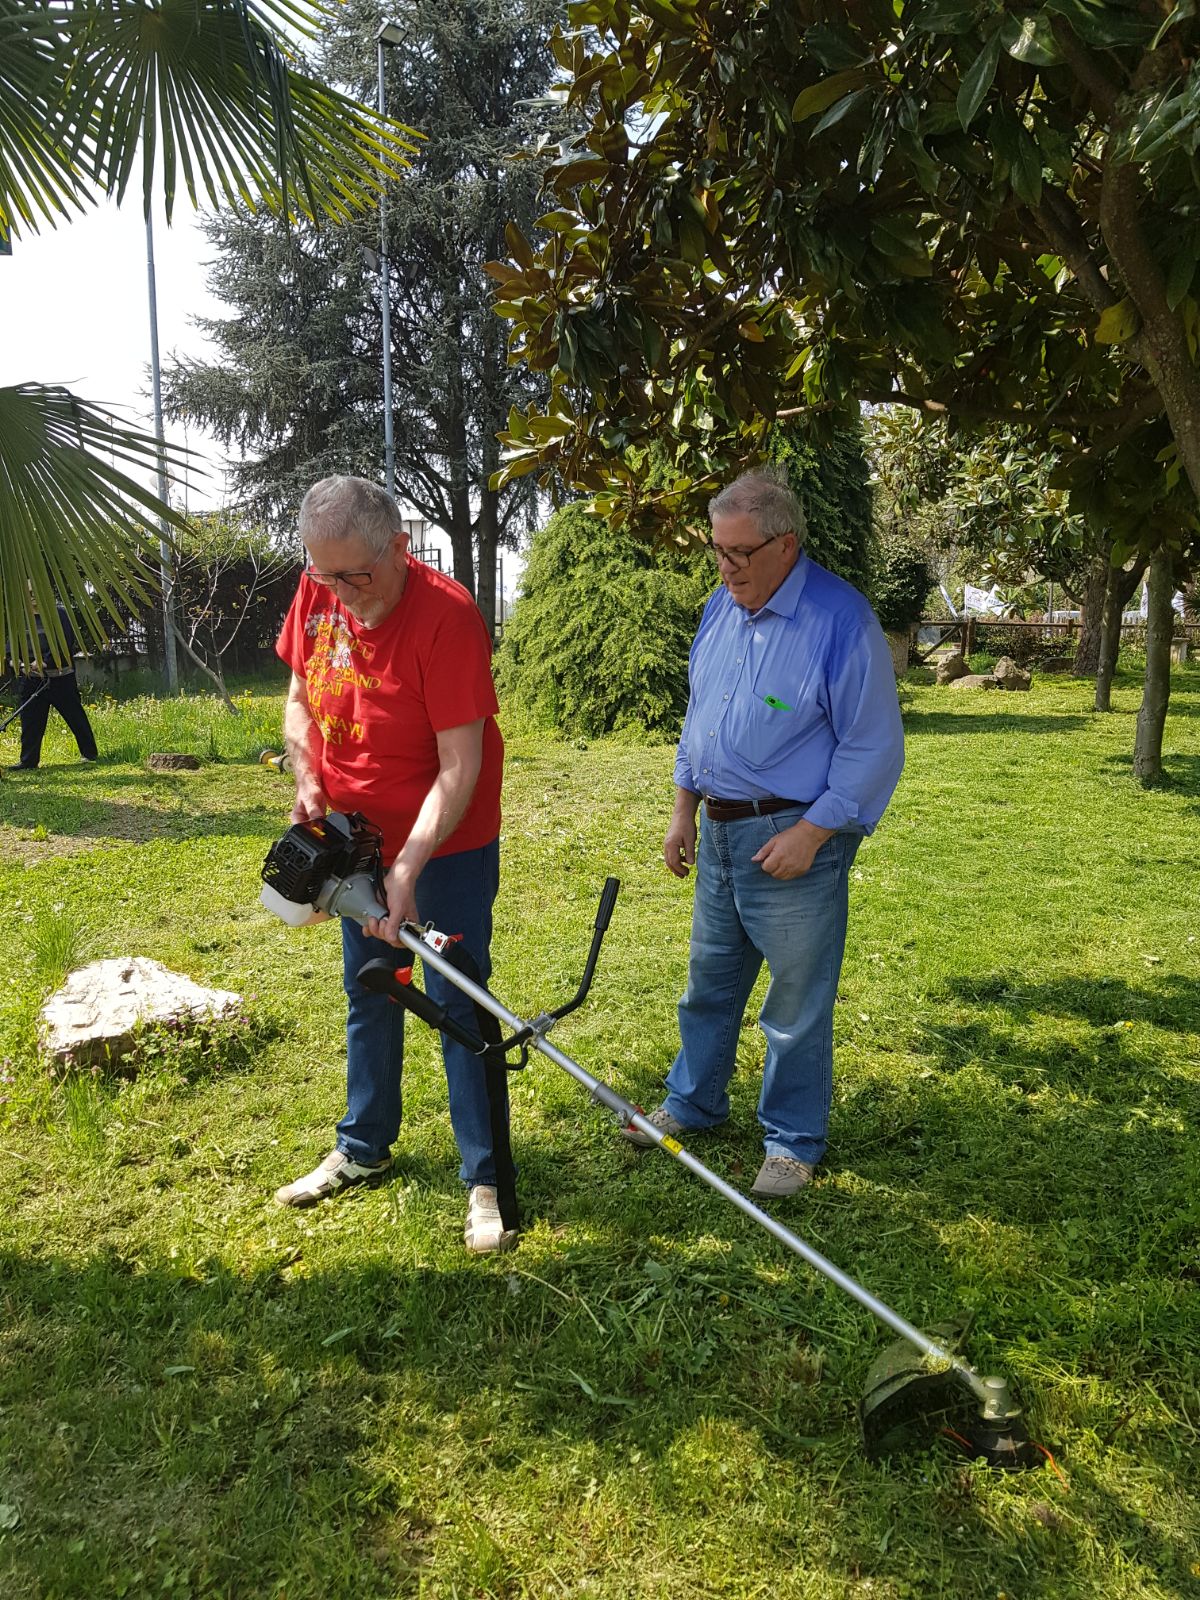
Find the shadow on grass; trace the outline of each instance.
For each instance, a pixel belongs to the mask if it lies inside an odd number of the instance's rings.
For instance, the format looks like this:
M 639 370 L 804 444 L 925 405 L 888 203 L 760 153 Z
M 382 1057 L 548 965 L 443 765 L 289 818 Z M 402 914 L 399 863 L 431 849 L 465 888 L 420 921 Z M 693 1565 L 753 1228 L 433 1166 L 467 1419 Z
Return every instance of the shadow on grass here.
M 974 715 L 969 712 L 909 710 L 904 713 L 905 733 L 911 735 L 1012 734 L 1066 733 L 1089 725 L 1089 717 L 1069 712 L 1060 714 L 1044 713 L 1025 715 L 1018 713 L 996 712 Z
M 30 826 L 34 819 L 54 840 L 75 839 L 97 845 L 224 836 L 272 838 L 282 832 L 288 806 L 279 795 L 276 807 L 265 797 L 262 807 L 221 807 L 204 791 L 189 792 L 186 782 L 173 777 L 168 786 L 153 778 L 111 776 L 105 780 L 108 788 L 137 787 L 146 796 L 142 804 L 116 799 L 98 799 L 79 792 L 56 792 L 51 782 L 30 783 L 35 774 L 23 774 L 20 792 L 3 796 L 10 824 L 19 827 Z M 22 820 L 11 821 L 15 810 Z M 156 789 L 145 793 L 152 783 Z
M 1200 756 L 1187 755 L 1176 752 L 1163 755 L 1163 777 L 1152 787 L 1161 791 L 1175 791 L 1192 796 L 1200 796 Z M 1129 777 L 1133 782 L 1132 753 L 1128 755 L 1107 755 L 1100 760 L 1099 766 L 1116 775 Z M 1165 743 L 1169 744 L 1169 723 Z M 1189 806 L 1189 811 L 1194 811 L 1196 807 Z
M 6 1498 L 22 1507 L 25 1548 L 38 1548 L 46 1591 L 84 1593 L 101 1572 L 110 1582 L 132 1550 L 140 1579 L 157 1592 L 165 1563 L 201 1559 L 211 1592 L 264 1593 L 290 1573 L 288 1593 L 315 1593 L 332 1528 L 350 1528 L 376 1567 L 364 1590 L 335 1572 L 332 1593 L 401 1593 L 433 1561 L 436 1543 L 480 1515 L 479 1499 L 524 1518 L 543 1494 L 552 1520 L 588 1522 L 571 1475 L 627 1486 L 643 1529 L 728 1515 L 739 1499 L 777 1495 L 779 1480 L 824 1505 L 838 1540 L 816 1563 L 836 1575 L 923 1579 L 949 1510 L 973 1548 L 946 1560 L 984 1562 L 990 1588 L 954 1587 L 957 1593 L 1083 1594 L 1067 1582 L 1090 1543 L 1111 1561 L 1135 1546 L 1154 1565 L 1182 1572 L 1191 1552 L 1163 1525 L 1120 1504 L 1095 1474 L 1078 1483 L 1058 1536 L 1041 1557 L 1047 1588 L 1031 1588 L 1022 1550 L 944 1445 L 874 1469 L 856 1458 L 853 1394 L 822 1379 L 822 1351 L 791 1334 L 773 1292 L 727 1255 L 696 1253 L 682 1266 L 580 1244 L 527 1272 L 520 1255 L 450 1270 L 379 1262 L 306 1275 L 294 1247 L 245 1273 L 205 1259 L 186 1268 L 107 1252 L 82 1260 L 0 1254 L 0 1291 L 10 1363 L 0 1373 L 6 1425 L 44 1442 L 5 1473 Z M 1136 1472 L 1169 1495 L 1180 1460 L 1170 1441 L 1147 1435 L 1137 1444 Z M 909 1518 L 909 1541 L 878 1560 L 879 1505 Z M 490 1587 L 463 1557 L 471 1593 L 517 1593 Z M 840 1482 L 836 1511 L 826 1502 L 831 1482 Z
M 942 994 L 948 999 L 996 1005 L 1023 1022 L 1042 1014 L 1077 1017 L 1101 1028 L 1136 1019 L 1172 1031 L 1200 1031 L 1200 980 L 1168 972 L 1152 986 L 1134 985 L 1125 980 L 1065 977 L 1046 983 L 1027 985 L 1011 974 L 959 976 L 949 980 Z
M 955 1216 L 977 1218 L 985 1228 L 1031 1230 L 1058 1224 L 1063 1230 L 1051 1249 L 1069 1277 L 1082 1275 L 1095 1285 L 1123 1285 L 1131 1259 L 1172 1285 L 1196 1276 L 1200 1262 L 1188 1237 L 1195 1224 L 1193 1189 L 1200 1176 L 1200 1149 L 1193 1129 L 1200 1095 L 1200 1068 L 1178 1036 L 1200 1031 L 1200 983 L 1172 973 L 1151 987 L 1070 977 L 1036 986 L 998 975 L 950 979 L 942 993 L 949 1015 L 930 1023 L 919 1022 L 900 1046 L 902 1066 L 889 1072 L 887 1052 L 875 1057 L 876 1071 L 840 1091 L 832 1131 L 834 1159 L 873 1183 L 893 1183 L 944 1232 Z M 914 1051 L 930 1064 L 917 1073 L 910 1063 Z M 963 1005 L 979 1007 L 978 1015 L 963 1017 Z

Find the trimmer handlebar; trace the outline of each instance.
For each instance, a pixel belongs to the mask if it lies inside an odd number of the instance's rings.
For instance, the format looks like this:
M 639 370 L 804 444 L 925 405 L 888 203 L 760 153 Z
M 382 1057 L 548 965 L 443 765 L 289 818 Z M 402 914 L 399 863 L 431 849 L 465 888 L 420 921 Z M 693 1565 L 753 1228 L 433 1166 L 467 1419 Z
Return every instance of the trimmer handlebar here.
M 594 923 L 595 930 L 602 935 L 608 928 L 620 888 L 620 880 L 610 876 L 605 882 Z
M 446 1007 L 439 1004 L 429 995 L 411 982 L 411 965 L 397 967 L 394 961 L 380 957 L 367 963 L 356 973 L 357 981 L 370 991 L 383 994 L 404 1007 L 433 1028 L 444 1033 L 476 1054 L 483 1055 L 488 1047 L 480 1037 L 463 1026 L 451 1015 Z

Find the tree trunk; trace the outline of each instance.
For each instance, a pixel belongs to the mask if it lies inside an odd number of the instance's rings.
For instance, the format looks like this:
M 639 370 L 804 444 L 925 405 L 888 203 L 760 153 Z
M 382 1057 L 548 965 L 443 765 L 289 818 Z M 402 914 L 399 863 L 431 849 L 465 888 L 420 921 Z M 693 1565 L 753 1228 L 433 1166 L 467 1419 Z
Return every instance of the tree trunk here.
M 199 653 L 174 623 L 172 629 L 176 639 L 188 656 L 213 683 L 220 697 L 231 714 L 240 716 L 240 710 L 230 696 L 225 683 L 220 658 L 215 670 Z
M 451 523 L 447 530 L 451 542 L 454 578 L 474 596 L 475 592 L 472 519 L 465 419 L 460 398 L 452 421 L 449 457 Z
M 477 563 L 478 571 L 476 599 L 491 637 L 495 641 L 497 614 L 497 596 L 496 591 L 498 540 L 498 506 L 496 493 L 488 487 L 486 475 L 480 493 L 480 507 L 477 531 Z
M 1095 710 L 1103 712 L 1111 711 L 1111 686 L 1119 654 L 1124 609 L 1141 579 L 1146 566 L 1146 558 L 1138 557 L 1130 569 L 1109 567 L 1104 602 L 1099 657 L 1096 670 Z
M 1100 659 L 1103 616 L 1110 564 L 1107 553 L 1097 553 L 1088 564 L 1081 601 L 1081 625 L 1072 669 L 1074 677 L 1089 678 L 1096 676 Z
M 1162 776 L 1162 741 L 1170 691 L 1170 645 L 1173 632 L 1174 616 L 1171 603 L 1174 583 L 1173 563 L 1169 554 L 1159 549 L 1151 559 L 1148 577 L 1148 609 L 1146 635 L 1146 660 L 1143 701 L 1137 718 L 1133 763 L 1134 774 L 1145 788 L 1159 782 Z

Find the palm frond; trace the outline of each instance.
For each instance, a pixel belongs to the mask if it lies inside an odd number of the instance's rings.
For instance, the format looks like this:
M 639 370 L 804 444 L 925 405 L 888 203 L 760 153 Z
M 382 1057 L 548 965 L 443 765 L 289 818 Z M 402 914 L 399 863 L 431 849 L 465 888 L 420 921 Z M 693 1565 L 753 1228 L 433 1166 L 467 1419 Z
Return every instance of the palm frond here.
M 30 599 L 30 588 L 53 634 L 55 596 L 62 600 L 84 634 L 100 645 L 107 639 L 107 617 L 122 631 L 127 614 L 143 609 L 153 595 L 160 520 L 179 527 L 184 519 L 129 474 L 157 467 L 159 446 L 155 438 L 131 429 L 103 409 L 84 403 L 65 388 L 28 384 L 0 389 L 0 621 L 5 655 L 15 661 L 32 661 L 38 655 Z M 177 470 L 186 466 L 186 452 L 167 447 L 168 464 Z
M 46 5 L 30 5 L 17 0 L 0 0 L 0 222 L 9 233 L 22 223 L 36 231 L 39 219 L 53 221 L 75 209 L 83 210 L 85 192 L 81 177 L 63 146 L 58 106 L 61 77 L 60 56 L 65 44 L 59 22 Z
M 150 207 L 157 155 L 168 219 L 181 187 L 195 206 L 203 202 L 342 221 L 373 204 L 381 188 L 407 166 L 417 135 L 307 74 L 272 21 L 312 35 L 326 10 L 314 0 L 70 0 L 50 7 L 41 0 L 0 0 L 0 98 L 9 109 L 0 111 L 0 216 L 36 228 L 39 219 L 55 220 L 72 200 L 99 190 L 122 201 L 140 165 L 143 203 Z

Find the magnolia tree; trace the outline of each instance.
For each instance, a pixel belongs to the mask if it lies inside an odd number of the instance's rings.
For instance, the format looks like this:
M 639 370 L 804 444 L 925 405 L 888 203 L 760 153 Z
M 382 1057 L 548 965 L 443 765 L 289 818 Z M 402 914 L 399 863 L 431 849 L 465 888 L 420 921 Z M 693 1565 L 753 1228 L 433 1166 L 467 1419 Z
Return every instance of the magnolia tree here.
M 1158 777 L 1169 682 L 1170 594 L 1196 551 L 1200 486 L 1200 307 L 1193 289 L 1200 249 L 1200 198 L 1193 165 L 1200 136 L 1200 24 L 1191 5 L 1165 0 L 1008 0 L 749 0 L 582 0 L 554 42 L 568 98 L 589 119 L 585 133 L 559 149 L 550 168 L 549 244 L 536 249 L 510 229 L 511 259 L 494 267 L 502 311 L 513 320 L 512 355 L 552 375 L 550 405 L 511 418 L 505 475 L 554 468 L 616 517 L 676 517 L 688 504 L 685 491 L 646 495 L 623 457 L 633 441 L 669 435 L 689 476 L 704 479 L 755 448 L 766 426 L 782 413 L 820 420 L 869 402 L 903 406 L 957 430 L 1011 425 L 1055 447 L 1071 511 L 1107 533 L 1116 565 L 1141 552 L 1151 571 L 1146 688 L 1133 762 L 1144 781 Z
M 921 421 L 911 410 L 889 406 L 871 411 L 867 425 L 875 477 L 877 513 L 883 525 L 914 526 L 926 545 L 959 563 L 968 562 L 968 575 L 984 584 L 1024 587 L 1038 579 L 1058 587 L 1067 603 L 1081 610 L 1083 619 L 1075 653 L 1074 672 L 1096 678 L 1095 708 L 1109 711 L 1111 686 L 1119 645 L 1122 612 L 1145 574 L 1146 555 L 1135 549 L 1120 566 L 1113 561 L 1113 536 L 1071 508 L 1070 491 L 1057 485 L 1062 458 L 1053 446 L 1010 426 L 968 437 L 946 438 L 944 428 Z

